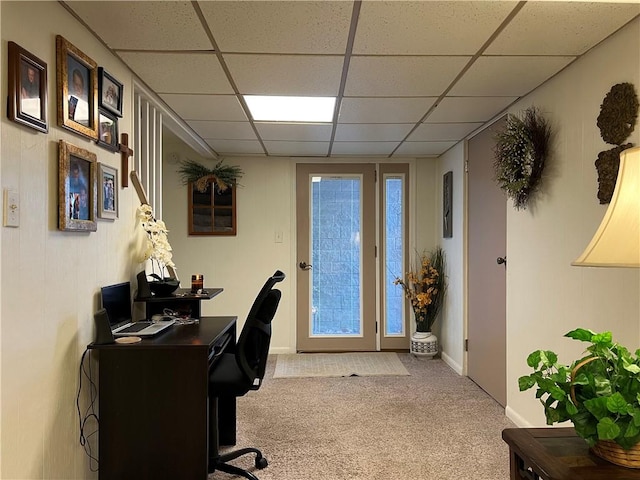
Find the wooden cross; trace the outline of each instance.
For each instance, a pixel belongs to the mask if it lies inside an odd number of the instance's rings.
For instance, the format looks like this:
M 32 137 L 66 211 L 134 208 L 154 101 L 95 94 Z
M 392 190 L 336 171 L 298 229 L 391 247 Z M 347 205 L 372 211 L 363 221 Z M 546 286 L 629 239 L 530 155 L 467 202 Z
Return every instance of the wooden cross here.
M 121 153 L 121 170 L 122 188 L 128 187 L 129 156 L 133 156 L 134 152 L 128 145 L 128 133 L 121 133 L 121 142 L 119 145 L 119 150 Z

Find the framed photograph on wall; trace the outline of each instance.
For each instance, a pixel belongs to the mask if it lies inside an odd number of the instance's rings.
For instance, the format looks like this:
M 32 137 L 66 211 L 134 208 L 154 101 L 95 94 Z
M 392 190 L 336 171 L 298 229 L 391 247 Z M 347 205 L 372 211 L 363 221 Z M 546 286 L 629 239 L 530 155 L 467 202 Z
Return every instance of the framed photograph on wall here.
M 99 109 L 98 135 L 97 144 L 113 152 L 118 151 L 118 120 L 115 115 L 110 112 L 103 109 Z
M 99 87 L 98 92 L 99 104 L 99 108 L 108 110 L 118 117 L 122 117 L 123 84 L 118 81 L 103 68 L 99 66 L 98 73 L 98 83 Z
M 59 214 L 58 229 L 65 231 L 97 231 L 96 214 L 97 210 L 96 193 L 96 169 L 97 161 L 96 154 L 89 151 L 60 140 L 59 145 Z
M 74 132 L 92 139 L 97 140 L 98 136 L 97 78 L 97 65 L 94 61 L 65 39 L 59 34 L 56 38 L 56 59 L 57 67 L 56 71 L 57 89 L 57 117 L 58 125 Z
M 99 162 L 98 167 L 98 217 L 104 219 L 115 220 L 118 216 L 118 196 L 117 169 Z
M 8 82 L 8 118 L 13 121 L 27 126 L 44 133 L 48 133 L 47 104 L 47 64 L 15 43 L 8 41 L 8 50 L 9 75 Z
M 443 175 L 443 238 L 450 238 L 453 236 L 452 221 L 452 186 L 453 172 L 449 171 Z

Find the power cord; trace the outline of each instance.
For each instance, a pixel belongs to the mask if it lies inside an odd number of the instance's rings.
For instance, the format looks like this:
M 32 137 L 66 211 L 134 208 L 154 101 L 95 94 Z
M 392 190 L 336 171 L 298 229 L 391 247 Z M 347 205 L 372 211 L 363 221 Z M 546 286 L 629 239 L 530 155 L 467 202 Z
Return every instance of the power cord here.
M 99 461 L 94 455 L 91 448 L 90 439 L 98 433 L 99 427 L 99 419 L 95 409 L 95 404 L 97 397 L 97 387 L 92 377 L 91 360 L 90 350 L 86 349 L 82 355 L 79 370 L 79 386 L 76 401 L 76 405 L 78 416 L 80 434 L 79 441 L 83 447 L 86 454 L 89 458 L 89 467 L 92 472 L 97 472 L 99 468 Z M 80 404 L 80 398 L 82 387 L 83 373 L 89 382 L 90 387 L 89 394 L 89 405 L 82 416 Z M 87 423 L 92 420 L 95 420 L 96 425 L 94 430 L 85 436 L 85 431 L 87 428 Z M 88 363 L 88 372 L 85 364 L 85 357 L 89 352 Z

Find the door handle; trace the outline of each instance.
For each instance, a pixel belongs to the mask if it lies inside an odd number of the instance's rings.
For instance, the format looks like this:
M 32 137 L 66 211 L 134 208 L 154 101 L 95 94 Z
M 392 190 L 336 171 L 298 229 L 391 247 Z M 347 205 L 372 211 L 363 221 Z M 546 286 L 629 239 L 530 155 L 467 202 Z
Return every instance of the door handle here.
M 301 261 L 299 264 L 300 269 L 303 270 L 308 270 L 312 269 L 312 265 L 305 263 L 307 262 Z
M 504 264 L 506 267 L 507 260 L 506 256 L 504 257 L 498 257 L 497 260 L 496 259 L 498 265 Z

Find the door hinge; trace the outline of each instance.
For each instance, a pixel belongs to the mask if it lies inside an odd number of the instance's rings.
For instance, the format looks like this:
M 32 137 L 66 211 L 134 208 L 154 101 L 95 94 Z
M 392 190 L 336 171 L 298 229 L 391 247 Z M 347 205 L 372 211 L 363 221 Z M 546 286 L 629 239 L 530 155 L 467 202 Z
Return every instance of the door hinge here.
M 377 320 L 375 326 L 376 324 L 376 332 L 375 332 L 377 335 L 378 331 L 378 323 Z
M 374 183 L 377 183 L 377 170 L 374 170 Z
M 469 342 L 468 339 L 465 339 L 465 352 L 468 352 L 468 346 Z
M 464 165 L 464 172 L 467 173 L 469 172 L 469 161 L 467 160 L 465 160 Z

